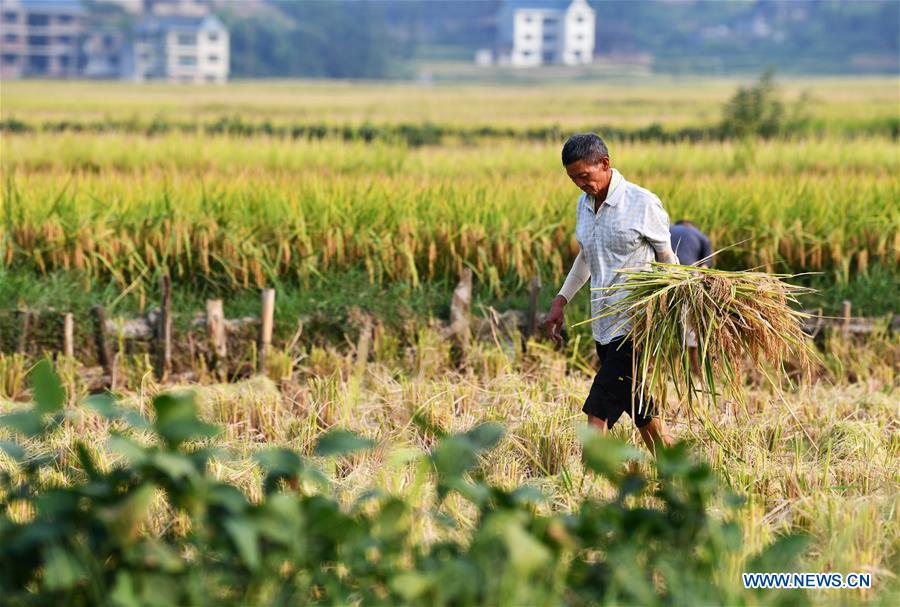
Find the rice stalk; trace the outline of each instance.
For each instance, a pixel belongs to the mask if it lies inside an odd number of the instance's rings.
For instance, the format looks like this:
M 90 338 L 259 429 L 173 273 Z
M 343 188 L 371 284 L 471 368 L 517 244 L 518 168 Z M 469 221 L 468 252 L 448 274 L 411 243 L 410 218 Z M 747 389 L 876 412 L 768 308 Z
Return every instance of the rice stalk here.
M 803 320 L 810 316 L 791 307 L 800 295 L 812 290 L 784 282 L 791 275 L 744 271 L 737 272 L 658 263 L 653 263 L 649 269 L 621 271 L 624 280 L 601 290 L 608 294 L 621 293 L 600 317 L 619 316 L 635 346 L 635 377 L 641 377 L 639 389 L 635 389 L 638 411 L 643 405 L 645 397 L 653 395 L 658 403 L 665 403 L 666 382 L 671 378 L 679 398 L 702 398 L 717 406 L 719 396 L 726 393 L 743 403 L 740 369 L 746 358 L 755 369 L 769 363 L 786 378 L 785 361 L 790 360 L 798 364 L 803 376 L 809 377 L 815 354 L 812 343 L 802 330 Z M 686 327 L 693 328 L 696 334 L 700 376 L 697 383 L 692 379 Z M 780 388 L 768 373 L 763 372 L 776 389 Z

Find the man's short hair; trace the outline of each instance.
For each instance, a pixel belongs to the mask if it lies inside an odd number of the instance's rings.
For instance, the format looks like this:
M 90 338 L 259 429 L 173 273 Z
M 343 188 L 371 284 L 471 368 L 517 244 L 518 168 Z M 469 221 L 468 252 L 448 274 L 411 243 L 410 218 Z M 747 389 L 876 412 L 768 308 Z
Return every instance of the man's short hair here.
M 564 166 L 583 160 L 596 165 L 603 157 L 608 157 L 609 155 L 607 146 L 601 137 L 594 133 L 579 133 L 573 135 L 567 140 L 562 149 L 562 162 Z
M 695 228 L 696 230 L 697 226 L 694 223 L 688 220 L 684 219 L 678 219 L 680 220 L 676 221 L 674 225 L 683 225 L 689 227 Z

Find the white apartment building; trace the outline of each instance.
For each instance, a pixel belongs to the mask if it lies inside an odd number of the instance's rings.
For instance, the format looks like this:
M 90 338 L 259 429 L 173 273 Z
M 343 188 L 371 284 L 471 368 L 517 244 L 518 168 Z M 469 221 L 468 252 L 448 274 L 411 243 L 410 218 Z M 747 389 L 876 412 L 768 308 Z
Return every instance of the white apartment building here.
M 227 28 L 213 15 L 197 16 L 166 15 L 146 17 L 137 26 L 134 44 L 134 78 L 139 81 L 150 80 L 161 80 L 186 83 L 226 83 L 229 72 L 229 38 Z
M 79 1 L 73 0 L 0 0 L 0 77 L 7 79 L 27 77 L 36 78 L 67 78 L 77 76 L 81 68 L 82 58 L 80 48 L 86 29 L 86 14 Z
M 501 48 L 498 55 L 501 63 L 508 63 L 517 67 L 533 67 L 549 64 L 579 65 L 592 63 L 594 54 L 596 22 L 596 13 L 585 0 L 572 0 L 568 5 L 546 0 L 510 2 L 501 13 Z

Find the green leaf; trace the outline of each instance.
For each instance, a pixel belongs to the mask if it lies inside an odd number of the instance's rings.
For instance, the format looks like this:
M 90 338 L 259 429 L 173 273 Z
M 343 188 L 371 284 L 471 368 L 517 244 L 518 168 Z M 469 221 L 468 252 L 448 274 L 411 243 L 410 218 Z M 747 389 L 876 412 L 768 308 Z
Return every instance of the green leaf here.
M 31 379 L 34 390 L 34 396 L 36 403 L 36 410 L 42 414 L 49 414 L 61 410 L 65 401 L 65 391 L 59 378 L 53 369 L 51 363 L 46 359 L 41 359 L 31 372 Z
M 337 429 L 328 432 L 320 437 L 314 451 L 315 455 L 322 456 L 328 456 L 343 455 L 357 451 L 370 448 L 374 445 L 374 441 L 359 436 L 349 431 L 341 429 Z
M 109 597 L 112 604 L 116 607 L 142 607 L 135 593 L 133 580 L 130 574 L 126 571 L 120 571 L 116 577 L 112 592 Z
M 91 395 L 84 400 L 84 404 L 95 411 L 103 417 L 109 420 L 117 420 L 122 419 L 129 425 L 134 428 L 143 430 L 149 428 L 150 424 L 147 419 L 142 416 L 136 411 L 124 408 L 118 406 L 114 397 L 109 394 Z
M 85 572 L 78 559 L 58 545 L 52 545 L 44 554 L 44 584 L 49 591 L 69 589 L 85 577 Z
M 398 594 L 407 602 L 411 602 L 422 596 L 433 584 L 433 580 L 430 576 L 420 573 L 408 572 L 410 573 L 402 573 L 391 578 L 389 585 L 392 591 Z
M 258 532 L 251 522 L 245 519 L 229 518 L 223 525 L 226 531 L 234 544 L 236 550 L 244 563 L 249 569 L 254 570 L 260 565 L 260 554 L 258 542 Z
M 543 494 L 539 488 L 528 485 L 523 485 L 511 492 L 510 497 L 513 502 L 521 505 L 542 503 L 548 501 L 547 496 Z
M 518 524 L 511 522 L 505 526 L 503 535 L 509 552 L 510 562 L 519 575 L 526 576 L 533 572 L 545 567 L 551 561 L 551 554 L 548 548 L 525 530 Z
M 131 466 L 136 466 L 142 465 L 147 462 L 149 454 L 147 449 L 130 439 L 119 434 L 114 434 L 107 440 L 107 447 L 113 452 L 123 456 Z
M 478 461 L 477 457 L 479 452 L 492 447 L 503 437 L 504 430 L 501 425 L 494 423 L 486 423 L 478 426 L 465 433 L 452 435 L 444 438 L 439 441 L 431 456 L 439 477 L 445 480 L 462 474 L 476 465 Z
M 21 462 L 25 459 L 26 453 L 24 449 L 16 443 L 4 440 L 0 440 L 0 450 L 4 451 L 6 454 L 17 462 Z
M 232 514 L 239 514 L 246 511 L 248 504 L 245 494 L 239 488 L 223 483 L 215 483 L 209 490 L 209 494 L 208 498 L 210 506 L 214 505 L 218 506 Z
M 806 549 L 810 541 L 810 537 L 802 534 L 792 534 L 780 537 L 751 560 L 746 571 L 753 572 L 781 572 L 794 570 L 796 560 Z
M 178 448 L 184 441 L 194 438 L 206 438 L 214 436 L 218 430 L 215 426 L 205 423 L 198 418 L 196 411 L 196 405 L 193 394 L 189 393 L 182 394 L 164 394 L 156 397 L 153 404 L 156 411 L 156 419 L 153 425 L 156 432 L 167 444 L 171 448 Z
M 185 563 L 179 554 L 170 546 L 160 541 L 154 540 L 146 540 L 134 546 L 129 552 L 129 562 L 137 564 L 139 568 L 157 569 L 169 573 L 177 573 L 185 570 Z
M 458 435 L 454 435 L 440 440 L 432 453 L 431 458 L 439 478 L 447 479 L 462 475 L 477 464 L 477 453 L 471 442 Z
M 587 426 L 580 426 L 578 430 L 578 436 L 582 444 L 584 461 L 586 466 L 595 472 L 604 476 L 611 480 L 618 480 L 621 476 L 624 463 L 629 460 L 643 459 L 644 453 L 617 439 L 602 435 L 594 429 Z
M 41 414 L 35 409 L 25 411 L 21 411 L 4 415 L 0 419 L 0 425 L 7 427 L 14 431 L 30 437 L 35 437 L 41 435 L 44 430 L 44 425 Z
M 105 418 L 110 419 L 116 419 L 120 416 L 120 411 L 113 396 L 108 393 L 91 395 L 84 399 L 83 403 L 88 407 L 92 409 Z
M 299 474 L 303 466 L 303 462 L 299 455 L 289 449 L 281 448 L 270 448 L 258 452 L 253 455 L 253 459 L 271 475 L 280 476 L 291 476 Z
M 154 494 L 155 487 L 148 482 L 135 488 L 115 505 L 102 509 L 98 514 L 109 526 L 119 541 L 128 542 L 137 536 L 140 524 L 146 519 L 149 512 L 149 507 Z
M 491 492 L 489 488 L 483 484 L 469 482 L 460 477 L 450 477 L 438 485 L 438 494 L 441 499 L 452 490 L 457 492 L 463 497 L 479 507 L 483 506 L 491 496 Z
M 189 457 L 177 453 L 165 452 L 159 452 L 154 454 L 151 462 L 160 471 L 167 476 L 176 481 L 183 478 L 190 478 L 198 473 L 192 461 Z
M 479 451 L 489 449 L 496 445 L 504 434 L 504 429 L 502 425 L 492 422 L 488 422 L 479 425 L 462 435 L 470 441 L 474 448 Z

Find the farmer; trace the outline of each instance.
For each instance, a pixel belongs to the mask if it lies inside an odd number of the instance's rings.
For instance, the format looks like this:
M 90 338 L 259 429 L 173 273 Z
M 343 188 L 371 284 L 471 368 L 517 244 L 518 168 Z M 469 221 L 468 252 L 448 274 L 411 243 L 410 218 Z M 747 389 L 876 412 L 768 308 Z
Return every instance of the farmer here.
M 603 140 L 594 133 L 572 135 L 562 148 L 562 162 L 570 178 L 583 192 L 577 203 L 576 236 L 581 249 L 544 323 L 552 339 L 559 341 L 566 305 L 590 277 L 592 288 L 608 287 L 622 278 L 615 270 L 641 268 L 654 259 L 668 263 L 678 263 L 670 243 L 668 217 L 658 197 L 649 191 L 626 180 L 611 164 L 608 150 Z M 601 365 L 582 409 L 587 414 L 589 423 L 605 434 L 625 412 L 631 416 L 645 444 L 653 453 L 657 445 L 668 445 L 670 440 L 650 398 L 642 403 L 635 392 L 642 378 L 632 382 L 633 344 L 625 337 L 631 328 L 620 314 L 593 319 L 592 331 Z M 609 295 L 597 290 L 592 297 L 592 316 L 606 312 L 605 308 L 622 297 L 625 292 L 619 291 Z
M 672 247 L 681 265 L 695 265 L 705 268 L 711 267 L 710 258 L 712 254 L 711 243 L 708 237 L 692 222 L 681 218 L 670 229 L 670 234 Z M 698 345 L 695 331 L 688 325 L 685 329 L 685 344 L 688 348 L 689 358 L 693 375 L 697 378 L 702 378 L 701 374 L 697 347 Z
M 680 218 L 670 229 L 671 246 L 681 265 L 695 265 L 706 268 L 712 267 L 709 258 L 712 254 L 710 239 L 690 221 Z

